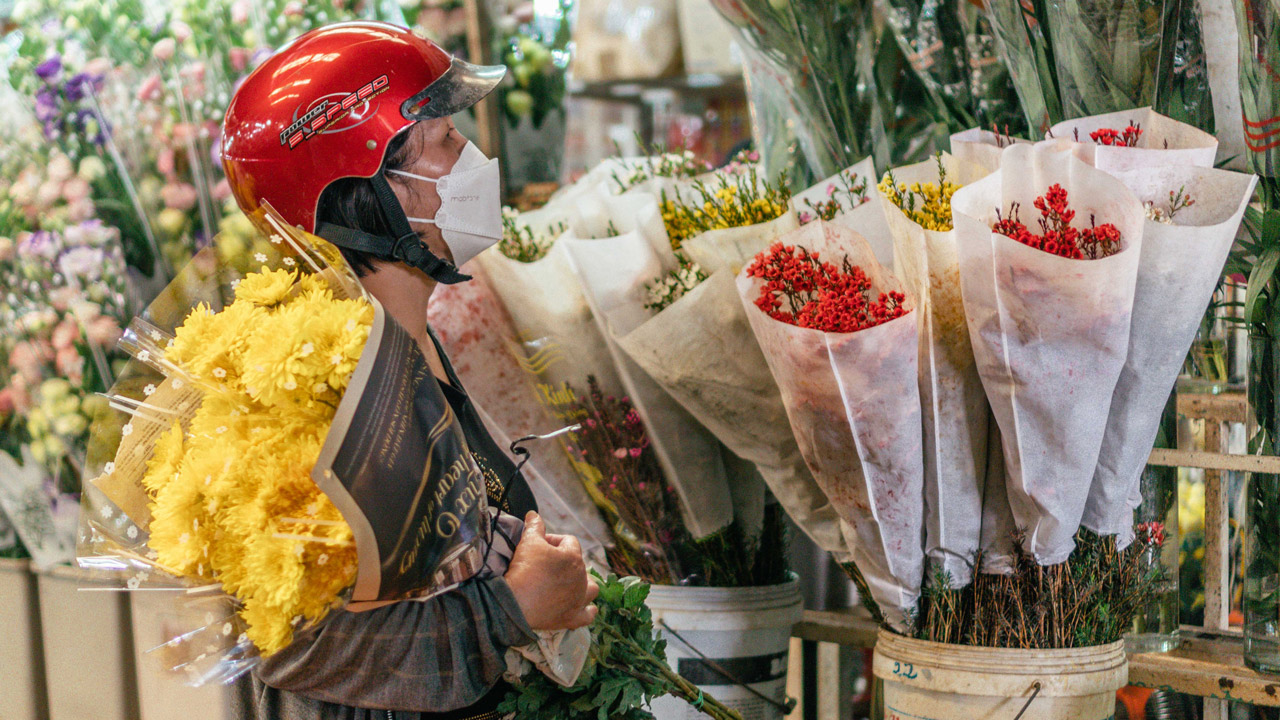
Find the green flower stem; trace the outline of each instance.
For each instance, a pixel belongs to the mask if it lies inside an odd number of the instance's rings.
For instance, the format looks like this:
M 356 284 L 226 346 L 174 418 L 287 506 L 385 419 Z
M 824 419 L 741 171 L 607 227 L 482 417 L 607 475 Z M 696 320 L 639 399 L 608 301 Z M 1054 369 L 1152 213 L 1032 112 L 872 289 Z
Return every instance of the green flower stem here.
M 655 674 L 668 681 L 670 693 L 684 700 L 701 712 L 717 720 L 743 720 L 740 714 L 699 689 L 694 685 L 674 671 L 661 659 L 651 653 L 610 625 L 604 625 L 600 627 L 602 634 L 607 634 L 616 642 L 624 644 L 637 656 L 649 664 L 648 673 L 637 670 L 633 667 L 616 668 L 642 681 L 650 680 Z

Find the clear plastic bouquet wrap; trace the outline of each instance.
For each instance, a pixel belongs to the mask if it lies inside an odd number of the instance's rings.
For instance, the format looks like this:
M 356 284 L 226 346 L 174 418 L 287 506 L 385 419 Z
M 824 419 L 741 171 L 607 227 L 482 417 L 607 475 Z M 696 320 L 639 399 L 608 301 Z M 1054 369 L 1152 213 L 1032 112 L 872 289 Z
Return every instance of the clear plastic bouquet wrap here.
M 952 197 L 965 312 L 977 368 L 1002 435 L 1008 498 L 1017 527 L 1025 531 L 1026 548 L 1042 566 L 1061 563 L 1070 555 L 1089 494 L 1115 389 L 1125 363 L 1143 235 L 1144 207 L 1118 180 L 1079 161 L 1069 151 L 1046 146 L 1014 145 L 1004 150 L 1000 171 L 960 190 Z M 1002 559 L 995 553 L 989 559 L 998 568 Z
M 1123 547 L 1134 537 L 1133 512 L 1142 501 L 1140 481 L 1157 432 L 1162 412 L 1219 278 L 1257 180 L 1253 175 L 1175 164 L 1114 173 L 1117 178 L 1142 202 L 1146 212 L 1127 355 L 1113 395 L 1094 480 L 1081 524 L 1099 534 L 1119 536 Z
M 739 273 L 735 282 L 750 325 L 778 387 L 795 438 L 817 487 L 839 515 L 849 556 L 856 567 L 847 567 L 865 601 L 893 628 L 903 633 L 910 628 L 923 574 L 922 527 L 919 499 L 923 492 L 922 434 L 917 374 L 918 332 L 913 310 L 896 279 L 879 266 L 868 244 L 855 232 L 817 220 L 785 236 Z
M 485 476 L 469 453 L 452 410 L 413 339 L 364 292 L 333 246 L 293 228 L 266 209 L 256 220 L 263 232 L 254 239 L 247 271 L 217 261 L 213 248 L 203 250 L 130 327 L 122 343 L 134 357 L 108 395 L 122 422 L 96 425 L 87 472 L 80 564 L 123 572 L 129 587 L 170 587 L 210 606 L 203 626 L 170 640 L 164 651 L 197 682 L 231 678 L 290 642 L 295 631 L 323 620 L 331 609 L 345 604 L 353 609 L 438 593 L 473 575 L 483 564 L 489 533 Z
M 971 347 L 961 294 L 959 249 L 952 220 L 951 196 L 962 184 L 975 178 L 982 171 L 947 154 L 932 160 L 888 171 L 877 189 L 894 240 L 894 269 L 917 303 L 915 316 L 920 326 L 919 388 L 924 431 L 925 513 L 925 553 L 930 563 L 930 574 L 942 573 L 944 584 L 956 588 L 968 584 L 980 548 L 989 444 L 999 439 L 989 426 L 989 409 Z

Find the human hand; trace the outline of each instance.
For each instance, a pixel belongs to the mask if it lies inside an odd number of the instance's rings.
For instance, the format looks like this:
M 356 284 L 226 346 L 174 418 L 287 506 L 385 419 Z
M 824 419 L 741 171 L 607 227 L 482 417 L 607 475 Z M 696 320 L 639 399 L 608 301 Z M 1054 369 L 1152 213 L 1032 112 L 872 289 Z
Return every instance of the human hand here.
M 599 591 L 597 584 L 588 576 L 580 544 L 574 536 L 546 534 L 544 521 L 535 511 L 526 515 L 524 532 L 504 576 L 531 628 L 535 630 L 551 630 L 572 629 L 590 624 L 599 610 L 592 603 Z

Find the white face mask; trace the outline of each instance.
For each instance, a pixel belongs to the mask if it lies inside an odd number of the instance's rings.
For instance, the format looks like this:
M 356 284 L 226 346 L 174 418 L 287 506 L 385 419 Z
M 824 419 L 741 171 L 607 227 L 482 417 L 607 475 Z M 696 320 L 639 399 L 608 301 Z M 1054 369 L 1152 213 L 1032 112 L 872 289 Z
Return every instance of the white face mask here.
M 434 218 L 406 217 L 410 222 L 436 224 L 453 256 L 454 265 L 459 268 L 502 238 L 500 170 L 497 160 L 488 158 L 469 140 L 449 173 L 436 179 L 396 170 L 386 172 L 435 184 L 442 203 Z

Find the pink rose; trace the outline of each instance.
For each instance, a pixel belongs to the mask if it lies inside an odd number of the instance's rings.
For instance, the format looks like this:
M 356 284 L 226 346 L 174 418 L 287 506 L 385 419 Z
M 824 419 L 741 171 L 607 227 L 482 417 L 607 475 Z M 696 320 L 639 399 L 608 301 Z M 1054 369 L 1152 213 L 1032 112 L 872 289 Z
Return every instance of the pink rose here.
M 181 77 L 194 83 L 203 83 L 206 75 L 206 67 L 204 63 L 198 61 L 186 65 L 180 72 Z
M 192 29 L 186 23 L 179 21 L 174 21 L 170 26 L 170 30 L 178 43 L 182 43 L 192 36 Z
M 9 355 L 9 366 L 21 376 L 31 381 L 38 381 L 43 360 L 42 355 L 34 344 L 30 342 L 21 342 L 14 346 Z
M 88 325 L 87 334 L 89 342 L 97 346 L 106 347 L 113 346 L 122 337 L 122 332 L 119 326 L 113 318 L 106 316 L 95 317 Z
M 64 183 L 61 190 L 62 196 L 67 202 L 72 203 L 89 197 L 91 190 L 90 184 L 82 178 L 74 177 Z
M 161 189 L 161 197 L 166 207 L 184 211 L 192 209 L 195 205 L 197 200 L 197 192 L 193 185 L 185 183 L 169 183 Z
M 249 4 L 246 0 L 239 0 L 231 5 L 231 19 L 233 24 L 242 25 L 248 20 Z
M 250 52 L 247 48 L 234 47 L 229 49 L 228 54 L 230 63 L 233 69 L 238 72 L 242 72 L 246 69 L 250 56 Z
M 159 74 L 154 74 L 145 79 L 137 92 L 136 96 L 139 101 L 153 101 L 159 99 L 161 95 L 162 85 L 162 81 Z
M 83 380 L 83 373 L 84 357 L 73 347 L 58 350 L 55 360 L 55 366 L 60 376 L 77 385 Z
M 301 3 L 296 0 L 292 0 L 284 5 L 283 14 L 287 17 L 300 17 L 303 13 L 303 8 Z
M 14 383 L 2 392 L 8 394 L 9 399 L 12 403 L 14 412 L 21 414 L 27 413 L 32 407 L 31 397 L 21 379 L 15 379 Z
M 231 190 L 227 179 L 223 178 L 216 184 L 212 190 L 213 197 L 215 201 L 221 202 L 227 199 L 231 194 Z
M 175 155 L 173 150 L 169 148 L 164 148 L 159 154 L 156 162 L 157 170 L 166 178 L 171 177 L 175 171 Z
M 85 197 L 69 204 L 67 208 L 67 218 L 69 222 L 78 223 L 86 221 L 94 217 L 95 213 L 95 209 L 92 201 L 89 197 Z
M 105 76 L 112 68 L 111 61 L 105 57 L 98 57 L 91 60 L 85 65 L 84 72 L 91 76 Z
M 172 38 L 165 38 L 156 43 L 152 50 L 152 57 L 161 62 L 166 62 L 174 56 L 176 49 L 176 41 Z
M 54 329 L 51 340 L 54 348 L 60 351 L 70 348 L 74 348 L 74 344 L 80 337 L 80 333 L 79 326 L 72 319 L 66 319 L 59 323 Z
M 48 207 L 54 204 L 61 196 L 61 182 L 53 180 L 47 180 L 39 186 L 36 193 L 35 204 L 40 207 Z
M 195 137 L 195 132 L 193 127 L 188 123 L 176 123 L 173 127 L 171 135 L 172 142 L 176 145 L 180 145 L 184 144 Z
M 61 312 L 65 312 L 73 301 L 77 298 L 78 293 L 76 289 L 68 286 L 63 286 L 51 291 L 49 295 L 51 305 L 57 310 Z
M 6 417 L 14 413 L 16 405 L 13 391 L 9 386 L 0 391 L 0 417 Z

